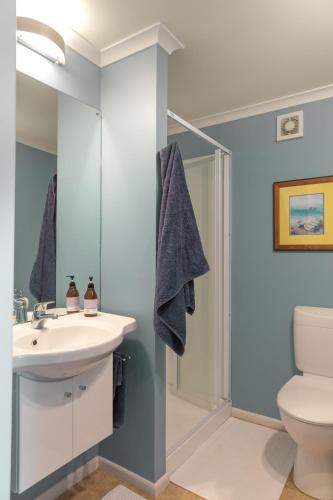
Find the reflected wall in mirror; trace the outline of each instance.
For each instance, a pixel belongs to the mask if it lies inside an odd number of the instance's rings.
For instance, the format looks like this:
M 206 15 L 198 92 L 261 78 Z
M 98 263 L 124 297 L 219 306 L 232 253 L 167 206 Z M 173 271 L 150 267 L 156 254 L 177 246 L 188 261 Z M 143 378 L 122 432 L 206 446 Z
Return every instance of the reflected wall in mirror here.
M 94 276 L 96 291 L 100 296 L 100 197 L 101 119 L 99 111 L 57 91 L 21 73 L 17 73 L 17 103 L 15 217 L 15 265 L 14 288 L 29 300 L 29 311 L 37 301 L 54 301 L 59 308 L 64 308 L 69 279 L 65 275 L 73 274 L 80 293 L 81 307 L 89 276 Z M 25 319 L 20 310 L 26 303 L 17 291 L 14 300 L 14 314 L 20 322 Z

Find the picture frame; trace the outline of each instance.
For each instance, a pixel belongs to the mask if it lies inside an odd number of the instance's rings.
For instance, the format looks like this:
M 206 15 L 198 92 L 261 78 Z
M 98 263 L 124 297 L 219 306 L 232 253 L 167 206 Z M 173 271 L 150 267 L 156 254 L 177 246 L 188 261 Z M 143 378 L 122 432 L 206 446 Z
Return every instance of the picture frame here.
M 300 138 L 304 136 L 303 113 L 304 112 L 301 110 L 296 111 L 277 116 L 276 121 L 276 128 L 277 136 L 276 138 L 277 142 L 293 139 Z
M 274 250 L 333 250 L 333 176 L 327 176 L 304 179 L 276 182 L 273 184 L 274 207 Z

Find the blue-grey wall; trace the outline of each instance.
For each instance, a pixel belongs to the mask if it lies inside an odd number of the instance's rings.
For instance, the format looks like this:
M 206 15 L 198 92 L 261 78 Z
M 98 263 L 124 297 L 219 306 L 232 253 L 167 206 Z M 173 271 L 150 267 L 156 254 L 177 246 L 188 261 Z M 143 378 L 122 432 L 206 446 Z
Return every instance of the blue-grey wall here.
M 32 269 L 37 253 L 41 226 L 49 182 L 52 176 L 56 172 L 57 166 L 57 157 L 54 155 L 23 144 L 16 143 L 16 168 L 15 191 L 15 254 L 14 287 L 22 290 L 29 299 L 31 309 L 36 300 L 31 294 L 29 288 L 29 282 Z
M 102 69 L 101 99 L 103 116 L 102 187 L 102 310 L 136 317 L 139 328 L 121 345 L 121 350 L 130 354 L 132 358 L 128 365 L 128 388 L 125 425 L 99 447 L 101 455 L 152 481 L 156 481 L 165 472 L 165 371 L 164 348 L 154 334 L 153 325 L 153 309 L 155 282 L 157 181 L 156 156 L 158 150 L 166 144 L 167 135 L 166 122 L 167 100 L 167 55 L 160 47 L 154 46 Z
M 20 44 L 17 44 L 17 70 L 30 76 L 60 91 L 96 108 L 100 109 L 100 68 L 70 48 L 66 46 L 66 64 L 63 66 L 55 64 L 43 57 Z
M 274 417 L 279 416 L 276 404 L 276 396 L 279 389 L 295 372 L 292 330 L 293 309 L 296 304 L 333 307 L 333 252 L 273 252 L 273 209 L 272 186 L 275 181 L 333 175 L 332 147 L 333 141 L 333 98 L 304 105 L 296 109 L 304 109 L 304 138 L 276 143 L 275 116 L 289 110 L 280 111 L 209 127 L 204 131 L 233 150 L 232 183 L 232 356 L 231 364 L 232 376 L 232 398 L 234 406 L 257 413 Z M 189 134 L 183 134 L 172 136 L 168 140 L 178 140 L 185 158 L 211 153 L 211 148 Z
M 80 294 L 81 307 L 83 307 L 83 299 L 88 283 L 88 277 L 92 275 L 97 293 L 100 298 L 100 259 L 101 237 L 101 118 L 100 114 L 96 109 L 66 95 L 59 92 L 58 97 L 58 136 L 57 220 L 57 307 L 65 306 L 65 296 L 68 289 L 69 279 L 65 275 L 74 274 L 76 284 Z
M 0 499 L 5 500 L 9 498 L 10 485 L 11 429 L 12 374 L 12 298 L 14 275 L 14 228 L 15 156 L 15 58 L 16 30 L 16 21 L 15 2 L 11 0 L 2 0 L 1 5 L 0 28 L 0 56 L 1 66 L 0 89 L 0 107 L 1 111 L 0 130 L 0 210 L 1 230 L 0 263 L 1 284 L 0 289 L 0 324 L 1 338 L 0 361 L 0 399 L 1 403 L 0 422 L 0 469 Z

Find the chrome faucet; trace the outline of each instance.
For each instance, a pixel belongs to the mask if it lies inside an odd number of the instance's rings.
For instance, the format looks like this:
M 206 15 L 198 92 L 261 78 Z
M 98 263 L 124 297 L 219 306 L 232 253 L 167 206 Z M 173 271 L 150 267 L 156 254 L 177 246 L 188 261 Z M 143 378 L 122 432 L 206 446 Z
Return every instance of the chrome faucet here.
M 13 304 L 13 311 L 16 323 L 22 323 L 27 322 L 27 311 L 29 306 L 29 302 L 27 298 L 23 296 L 23 294 L 22 290 L 19 290 L 15 289 L 14 291 Z
M 47 306 L 54 303 L 54 301 L 49 301 L 51 302 L 43 302 L 35 304 L 32 315 L 31 326 L 34 329 L 40 329 L 44 328 L 45 322 L 48 319 L 53 319 L 53 320 L 58 318 L 58 314 L 49 314 L 45 311 L 47 311 Z

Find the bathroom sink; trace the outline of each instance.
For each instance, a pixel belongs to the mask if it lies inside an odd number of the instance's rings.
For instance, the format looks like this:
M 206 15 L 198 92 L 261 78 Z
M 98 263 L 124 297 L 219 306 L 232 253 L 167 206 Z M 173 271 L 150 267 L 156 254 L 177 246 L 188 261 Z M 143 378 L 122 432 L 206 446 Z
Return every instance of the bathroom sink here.
M 84 371 L 103 360 L 107 356 L 111 354 L 120 344 L 125 336 L 136 329 L 136 321 L 132 318 L 104 313 L 99 313 L 97 317 L 89 318 L 85 317 L 83 313 L 77 313 L 60 317 L 56 320 L 48 319 L 43 329 L 39 330 L 32 329 L 30 323 L 14 325 L 13 330 L 13 371 L 29 378 L 41 380 L 57 380 L 72 377 Z

